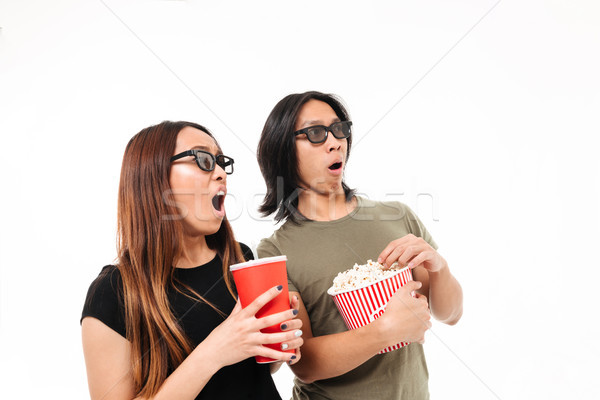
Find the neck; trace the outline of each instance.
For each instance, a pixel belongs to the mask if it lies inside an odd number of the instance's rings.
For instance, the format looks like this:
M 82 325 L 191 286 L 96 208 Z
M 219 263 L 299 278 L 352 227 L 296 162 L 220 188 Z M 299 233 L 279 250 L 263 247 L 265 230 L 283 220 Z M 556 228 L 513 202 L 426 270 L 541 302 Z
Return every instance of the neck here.
M 207 263 L 213 259 L 216 254 L 215 250 L 209 248 L 206 242 L 206 239 L 204 235 L 200 235 L 196 236 L 184 236 L 183 253 L 180 258 L 176 261 L 175 268 L 193 268 Z
M 318 221 L 333 221 L 347 216 L 356 206 L 356 199 L 352 198 L 350 201 L 346 201 L 345 193 L 343 191 L 334 193 L 319 193 L 313 190 L 307 189 L 300 192 L 298 199 L 298 210 L 302 215 L 311 220 Z

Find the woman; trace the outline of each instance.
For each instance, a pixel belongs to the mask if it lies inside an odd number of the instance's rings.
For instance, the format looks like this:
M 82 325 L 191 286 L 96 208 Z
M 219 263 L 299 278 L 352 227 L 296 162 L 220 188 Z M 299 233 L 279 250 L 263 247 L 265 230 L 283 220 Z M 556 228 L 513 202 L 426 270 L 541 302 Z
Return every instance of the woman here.
M 271 288 L 243 310 L 236 296 L 228 266 L 251 257 L 250 249 L 237 243 L 225 215 L 224 205 L 227 175 L 233 172 L 233 159 L 223 155 L 217 142 L 207 129 L 194 123 L 167 121 L 141 131 L 131 139 L 125 151 L 121 173 L 118 204 L 118 258 L 115 266 L 106 266 L 90 287 L 82 315 L 82 334 L 90 394 L 93 399 L 171 398 L 184 399 L 245 398 L 280 399 L 271 377 L 268 365 L 257 364 L 252 356 L 261 355 L 292 364 L 300 360 L 299 350 L 295 355 L 266 348 L 262 344 L 282 342 L 283 348 L 298 349 L 302 343 L 299 319 L 294 318 L 298 305 L 297 299 L 293 299 L 291 310 L 260 319 L 255 318 L 255 312 L 281 292 L 281 287 Z M 286 330 L 282 333 L 262 334 L 259 329 L 278 323 Z
M 344 106 L 336 96 L 313 91 L 286 96 L 273 109 L 267 119 L 258 146 L 258 160 L 268 190 L 259 211 L 266 215 L 275 214 L 275 221 L 285 221 L 272 236 L 262 240 L 257 249 L 260 257 L 283 254 L 287 256 L 288 285 L 290 292 L 299 297 L 299 318 L 304 321 L 305 330 L 302 360 L 291 368 L 296 375 L 293 399 L 428 399 L 428 373 L 423 347 L 424 335 L 431 325 L 430 316 L 448 324 L 455 324 L 462 316 L 462 289 L 450 272 L 447 262 L 436 250 L 437 246 L 421 221 L 406 205 L 398 202 L 376 202 L 357 195 L 344 183 L 344 174 L 352 143 L 352 123 Z M 394 262 L 412 268 L 414 280 L 398 290 L 387 305 L 385 313 L 368 325 L 349 331 L 327 292 L 335 276 L 355 264 L 364 264 L 369 259 L 377 260 L 388 268 Z M 364 165 L 373 179 L 394 176 L 378 170 L 377 160 L 372 158 Z M 379 350 L 400 342 L 413 342 L 401 349 L 377 356 Z M 416 298 L 411 296 L 412 290 L 417 292 Z

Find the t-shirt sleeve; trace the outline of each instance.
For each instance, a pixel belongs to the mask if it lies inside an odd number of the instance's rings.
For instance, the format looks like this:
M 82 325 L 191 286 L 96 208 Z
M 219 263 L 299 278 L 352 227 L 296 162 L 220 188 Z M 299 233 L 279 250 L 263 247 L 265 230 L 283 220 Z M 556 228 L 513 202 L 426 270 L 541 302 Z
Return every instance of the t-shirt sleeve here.
M 257 254 L 259 258 L 279 256 L 282 255 L 281 251 L 276 247 L 270 239 L 262 239 L 257 247 Z M 288 289 L 291 293 L 291 291 L 298 292 L 296 285 L 290 280 L 288 274 Z
M 428 243 L 437 251 L 438 247 L 431 235 L 428 231 L 423 223 L 412 209 L 406 205 L 402 204 L 402 206 L 406 215 L 408 225 L 411 233 L 416 236 L 424 239 Z
M 278 256 L 282 255 L 280 250 L 273 244 L 271 240 L 267 239 L 262 239 L 257 247 L 257 254 L 259 258 L 271 257 Z
M 81 317 L 80 322 L 86 317 L 92 317 L 99 320 L 122 336 L 126 338 L 125 315 L 122 290 L 122 280 L 118 269 L 114 266 L 106 266 L 102 270 L 97 278 L 93 281 L 88 290 Z
M 255 258 L 253 253 L 249 246 L 241 242 L 239 242 L 244 258 L 247 261 L 254 260 Z

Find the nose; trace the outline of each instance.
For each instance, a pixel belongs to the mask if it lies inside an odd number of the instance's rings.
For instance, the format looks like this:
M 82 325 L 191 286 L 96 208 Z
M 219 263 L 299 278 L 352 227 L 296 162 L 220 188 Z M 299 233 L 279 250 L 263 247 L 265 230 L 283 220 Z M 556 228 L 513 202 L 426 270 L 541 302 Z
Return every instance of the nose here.
M 341 147 L 342 141 L 347 139 L 338 139 L 331 133 L 333 132 L 328 132 L 326 143 L 328 153 L 329 152 L 339 150 Z
M 226 179 L 227 175 L 222 167 L 217 164 L 214 169 L 212 178 L 215 180 L 220 181 L 226 181 Z

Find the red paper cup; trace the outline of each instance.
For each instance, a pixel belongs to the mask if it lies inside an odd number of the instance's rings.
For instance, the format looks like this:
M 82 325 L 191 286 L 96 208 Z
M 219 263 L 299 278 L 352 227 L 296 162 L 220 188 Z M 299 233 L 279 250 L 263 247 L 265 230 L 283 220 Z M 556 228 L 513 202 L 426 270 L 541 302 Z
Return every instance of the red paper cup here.
M 278 256 L 259 259 L 233 265 L 230 266 L 242 307 L 244 308 L 254 301 L 257 297 L 275 286 L 282 285 L 283 289 L 281 293 L 263 307 L 256 313 L 256 317 L 259 318 L 280 312 L 285 311 L 290 309 L 287 278 L 286 264 L 287 256 Z M 278 324 L 260 330 L 264 333 L 274 333 L 281 332 L 280 325 Z M 255 358 L 258 363 L 269 363 L 278 361 L 267 357 L 257 356 Z M 275 343 L 273 344 L 265 344 L 264 346 L 281 351 L 281 343 Z M 295 353 L 294 349 L 284 351 L 288 353 Z
M 397 289 L 403 286 L 408 282 L 413 280 L 411 269 L 407 267 L 400 270 L 395 274 L 384 279 L 372 283 L 364 287 L 335 293 L 332 286 L 327 292 L 333 299 L 349 330 L 356 329 L 372 322 L 383 314 L 388 302 Z M 384 348 L 377 354 L 382 354 L 406 346 L 410 342 L 400 342 L 398 344 Z

